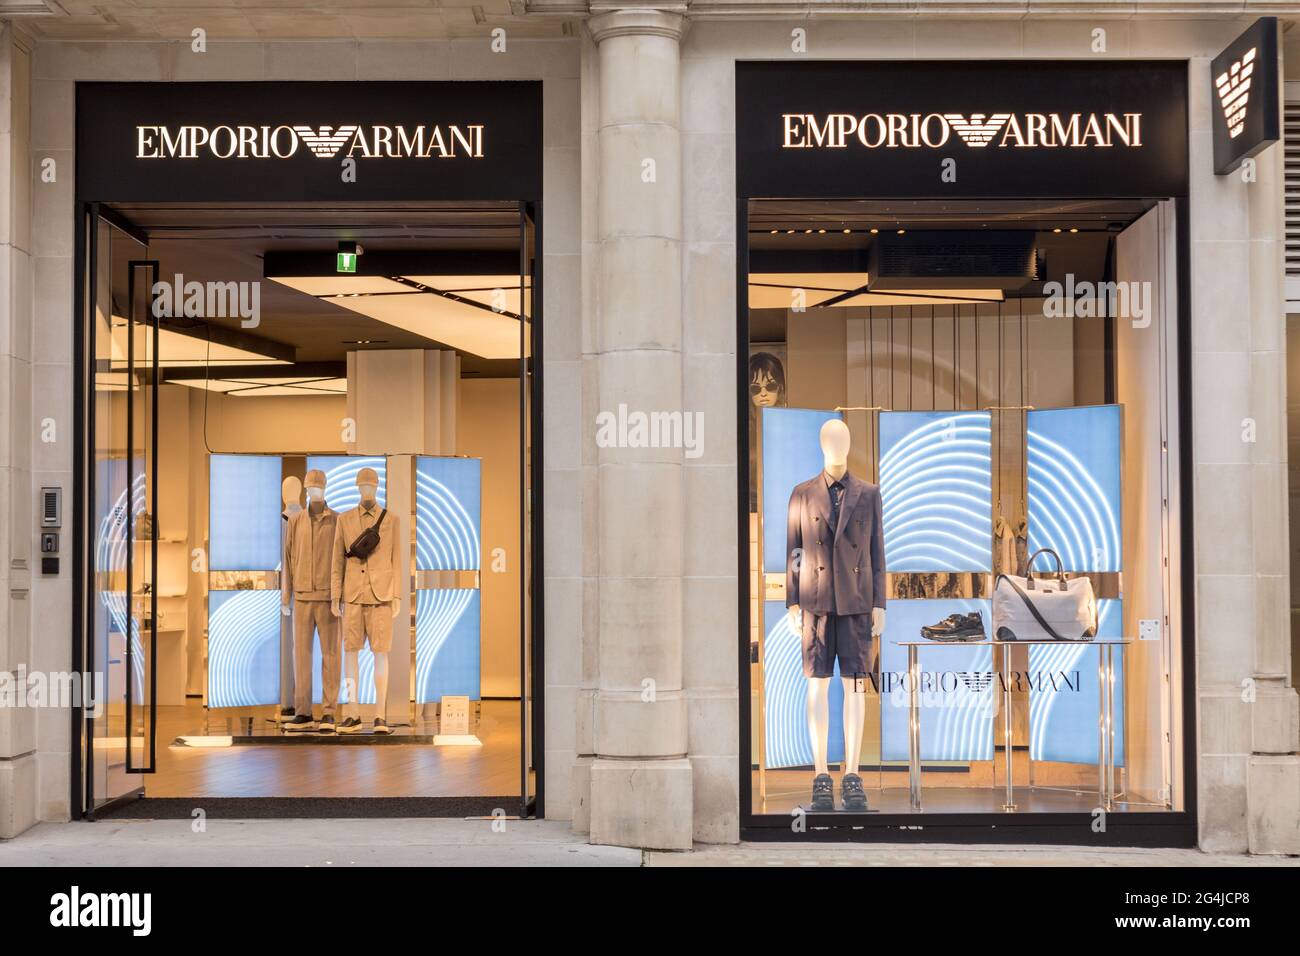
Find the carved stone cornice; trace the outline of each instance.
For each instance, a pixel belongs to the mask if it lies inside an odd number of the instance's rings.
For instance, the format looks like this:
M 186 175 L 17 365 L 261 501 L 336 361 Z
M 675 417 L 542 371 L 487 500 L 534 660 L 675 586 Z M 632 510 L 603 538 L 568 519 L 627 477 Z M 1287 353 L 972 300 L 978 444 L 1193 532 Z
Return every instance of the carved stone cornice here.
M 932 18 L 1007 19 L 1097 19 L 1112 20 L 1155 19 L 1244 19 L 1270 15 L 1286 18 L 1300 18 L 1300 0 L 680 0 L 676 3 L 605 0 L 510 0 L 513 13 L 543 16 L 593 17 L 614 12 L 674 13 L 692 20 L 757 19 L 928 19 Z

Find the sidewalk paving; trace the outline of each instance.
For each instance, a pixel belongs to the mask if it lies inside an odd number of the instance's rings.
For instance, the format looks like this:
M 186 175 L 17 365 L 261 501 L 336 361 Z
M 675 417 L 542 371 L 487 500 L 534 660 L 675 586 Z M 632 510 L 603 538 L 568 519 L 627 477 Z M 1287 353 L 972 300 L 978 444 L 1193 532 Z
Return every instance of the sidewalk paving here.
M 1230 867 L 1269 866 L 1300 867 L 1300 859 L 1209 854 L 1194 850 L 1027 846 L 987 846 L 863 844 L 751 843 L 728 846 L 699 846 L 692 852 L 653 852 L 590 845 L 561 821 L 506 821 L 503 833 L 489 819 L 400 819 L 208 820 L 205 832 L 194 832 L 190 820 L 106 820 L 95 823 L 42 824 L 10 841 L 0 842 L 0 867 L 25 866 L 121 867 L 126 866 L 281 866 L 342 867 L 363 865 L 446 866 L 828 866 L 1104 866 Z

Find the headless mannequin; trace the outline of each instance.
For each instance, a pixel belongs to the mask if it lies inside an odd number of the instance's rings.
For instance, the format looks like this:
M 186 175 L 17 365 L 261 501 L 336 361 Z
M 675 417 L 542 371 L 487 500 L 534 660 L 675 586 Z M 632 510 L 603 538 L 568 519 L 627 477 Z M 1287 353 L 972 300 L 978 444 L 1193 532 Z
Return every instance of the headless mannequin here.
M 345 677 L 342 703 L 347 714 L 349 706 L 354 715 L 357 709 L 359 700 L 359 651 L 344 650 L 344 671 Z M 385 718 L 389 676 L 388 652 L 373 652 L 377 715 Z M 363 506 L 369 508 L 376 504 L 377 484 L 357 484 Z M 392 619 L 400 614 L 400 600 L 390 601 Z M 335 617 L 341 617 L 341 607 L 331 604 L 331 611 Z
M 281 653 L 280 662 L 281 684 L 281 716 L 288 716 L 293 713 L 295 692 L 293 632 L 291 623 L 284 621 L 281 625 Z M 283 506 L 282 517 L 286 520 L 295 513 L 302 510 L 301 501 L 303 486 L 302 482 L 297 476 L 289 476 L 282 481 L 282 500 Z M 291 617 L 292 609 L 285 605 L 282 609 L 282 614 L 287 618 Z
M 863 731 L 866 709 L 866 680 L 842 675 L 844 693 L 843 713 L 845 756 L 842 772 L 857 774 L 860 765 Z M 808 678 L 807 718 L 816 774 L 828 773 L 829 700 L 830 678 Z M 825 474 L 838 481 L 847 473 L 847 459 L 850 446 L 850 431 L 841 419 L 832 419 L 823 425 L 820 432 L 820 445 L 823 453 Z M 872 608 L 872 637 L 879 638 L 885 628 L 885 609 Z M 801 608 L 793 604 L 788 610 L 791 623 L 798 633 L 802 628 Z

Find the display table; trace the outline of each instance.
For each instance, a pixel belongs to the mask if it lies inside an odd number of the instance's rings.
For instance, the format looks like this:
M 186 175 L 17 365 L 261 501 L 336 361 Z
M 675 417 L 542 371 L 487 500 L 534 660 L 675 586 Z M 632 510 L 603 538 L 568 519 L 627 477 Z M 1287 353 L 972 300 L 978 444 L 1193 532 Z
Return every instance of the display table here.
M 956 647 L 986 646 L 1007 648 L 1040 644 L 1057 645 L 1068 642 L 1046 639 L 1004 642 L 993 640 L 971 641 L 896 641 L 894 645 L 907 648 L 908 657 L 909 709 L 909 779 L 910 801 L 913 810 L 921 810 L 921 764 L 919 687 L 921 675 L 918 652 L 920 648 L 938 649 Z M 1113 734 L 1114 648 L 1132 643 L 1126 639 L 1071 642 L 1099 647 L 1099 670 L 1100 704 L 1099 711 L 1098 792 L 1103 808 L 1108 811 L 1112 809 L 1115 795 Z M 1001 655 L 1000 674 L 1003 698 L 1002 707 L 1006 789 L 1003 809 L 1009 812 L 1015 810 L 1013 783 L 1011 681 L 1010 654 L 1004 651 Z

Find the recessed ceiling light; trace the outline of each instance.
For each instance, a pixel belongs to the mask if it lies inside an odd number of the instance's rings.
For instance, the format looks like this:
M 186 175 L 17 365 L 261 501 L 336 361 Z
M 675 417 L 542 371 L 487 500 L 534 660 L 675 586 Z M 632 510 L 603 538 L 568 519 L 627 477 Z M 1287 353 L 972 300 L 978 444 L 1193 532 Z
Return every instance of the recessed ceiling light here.
M 778 233 L 780 231 L 776 229 L 772 229 L 769 233 L 774 235 Z
M 901 235 L 905 234 L 906 230 L 901 228 L 897 230 L 897 235 Z
M 846 228 L 841 231 L 845 234 L 851 234 L 852 230 L 847 228 Z
M 789 235 L 793 234 L 795 230 L 791 229 L 787 229 L 785 234 Z
M 1060 234 L 1062 231 L 1062 229 L 1058 227 L 1053 229 L 1054 234 Z
M 1079 229 L 1076 227 L 1072 227 L 1070 230 L 1071 233 L 1078 233 Z
M 870 234 L 874 235 L 878 234 L 879 230 L 876 228 L 872 228 L 869 230 Z
M 819 228 L 818 231 L 819 234 L 825 234 L 827 230 L 824 228 Z
M 803 231 L 805 235 L 813 233 L 811 228 L 808 228 Z

